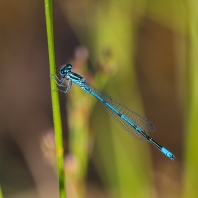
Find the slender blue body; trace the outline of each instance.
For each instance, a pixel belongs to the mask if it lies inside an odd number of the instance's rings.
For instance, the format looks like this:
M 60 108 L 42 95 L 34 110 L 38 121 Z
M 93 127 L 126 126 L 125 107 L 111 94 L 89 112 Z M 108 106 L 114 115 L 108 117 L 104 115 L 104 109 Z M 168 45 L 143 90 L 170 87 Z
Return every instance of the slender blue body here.
M 71 88 L 72 84 L 72 82 L 83 89 L 86 92 L 90 94 L 100 101 L 101 103 L 112 116 L 132 135 L 136 138 L 140 140 L 145 140 L 145 139 L 155 146 L 158 149 L 171 160 L 174 160 L 175 156 L 169 151 L 165 148 L 159 144 L 149 136 L 147 135 L 147 131 L 152 133 L 155 129 L 154 125 L 148 120 L 144 118 L 118 101 L 114 99 L 110 96 L 102 91 L 92 86 L 88 83 L 87 83 L 83 77 L 76 73 L 71 71 L 72 67 L 71 63 L 66 65 L 63 65 L 60 69 L 59 74 L 62 78 L 60 80 L 56 75 L 52 76 L 56 83 L 60 86 L 65 87 L 67 89 L 64 91 L 57 89 L 65 93 L 67 93 L 70 88 Z M 68 80 L 68 84 L 69 85 L 65 86 L 64 83 L 67 79 Z

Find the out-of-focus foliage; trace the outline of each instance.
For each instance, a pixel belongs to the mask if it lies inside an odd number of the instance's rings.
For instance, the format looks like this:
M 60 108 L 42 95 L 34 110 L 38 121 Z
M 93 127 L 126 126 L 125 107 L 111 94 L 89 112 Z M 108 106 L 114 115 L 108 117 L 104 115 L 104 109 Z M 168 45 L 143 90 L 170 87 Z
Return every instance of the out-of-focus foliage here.
M 0 198 L 3 198 L 2 192 L 0 187 Z
M 160 38 L 161 49 L 151 45 L 150 54 L 155 53 L 156 62 L 163 62 L 163 65 L 158 65 L 164 73 L 159 74 L 157 69 L 150 67 L 150 73 L 154 76 L 153 81 L 163 93 L 162 98 L 168 98 L 161 102 L 170 113 L 164 118 L 168 124 L 171 119 L 171 107 L 175 102 L 178 106 L 174 111 L 178 110 L 176 118 L 175 126 L 171 125 L 161 124 L 162 132 L 158 131 L 158 138 L 160 133 L 172 130 L 170 133 L 162 135 L 165 139 L 165 143 L 169 141 L 167 138 L 172 139 L 172 147 L 176 153 L 176 161 L 163 163 L 164 159 L 154 157 L 154 170 L 148 165 L 150 161 L 149 154 L 145 152 L 145 144 L 140 143 L 128 138 L 128 134 L 124 134 L 122 130 L 117 127 L 117 124 L 103 113 L 103 109 L 98 105 L 95 107 L 92 119 L 92 126 L 96 135 L 96 147 L 94 153 L 93 159 L 103 181 L 113 193 L 115 197 L 127 197 L 131 196 L 138 197 L 153 197 L 156 192 L 161 197 L 177 197 L 182 191 L 180 179 L 183 172 L 182 167 L 181 149 L 184 123 L 182 121 L 184 109 L 188 112 L 188 108 L 191 103 L 190 97 L 186 98 L 184 93 L 189 91 L 192 84 L 188 83 L 193 79 L 186 81 L 186 74 L 189 70 L 189 60 L 191 60 L 189 50 L 196 54 L 197 50 L 188 43 L 196 43 L 197 33 L 195 31 L 192 37 L 191 32 L 192 27 L 196 28 L 196 21 L 190 27 L 191 22 L 195 20 L 190 13 L 194 1 L 183 2 L 179 1 L 168 1 L 164 2 L 154 1 L 109 1 L 107 2 L 79 1 L 78 6 L 71 2 L 62 5 L 66 15 L 82 43 L 89 48 L 92 64 L 99 66 L 102 62 L 103 68 L 114 67 L 113 71 L 110 75 L 106 85 L 105 91 L 117 98 L 137 111 L 141 113 L 141 101 L 137 87 L 136 79 L 140 77 L 139 81 L 144 81 L 145 76 L 136 76 L 134 68 L 134 62 L 138 68 L 136 60 L 137 47 L 139 43 L 140 26 L 144 28 L 146 37 L 140 37 L 146 40 L 141 41 L 148 50 L 148 54 L 143 53 L 142 59 L 149 55 L 149 45 L 146 46 L 147 39 L 154 43 Z M 143 66 L 149 68 L 152 61 L 152 56 L 147 65 Z M 158 188 L 153 183 L 152 175 L 154 175 Z M 193 155 L 192 149 L 186 145 L 189 150 L 189 154 Z M 146 18 L 150 22 L 145 25 L 143 22 Z M 161 109 L 156 109 L 153 113 L 158 111 L 162 114 Z M 108 61 L 104 61 L 107 53 Z M 164 81 L 157 80 L 161 76 Z M 165 103 L 165 101 L 170 101 L 170 105 Z M 154 118 L 158 115 L 154 116 L 150 113 L 149 115 Z M 174 98 L 171 105 L 171 96 Z M 163 118 L 159 121 L 163 124 Z M 168 177 L 172 172 L 172 178 Z M 194 178 L 197 178 L 193 171 Z M 193 60 L 191 64 L 197 62 Z M 193 72 L 194 76 L 198 72 Z M 145 103 L 149 106 L 149 101 Z M 178 133 L 180 137 L 176 139 Z M 188 126 L 187 121 L 184 125 Z M 187 127 L 185 132 L 188 134 Z M 171 95 L 172 91 L 175 96 Z M 157 170 L 162 172 L 157 173 Z
M 198 49 L 197 42 L 198 30 L 197 4 L 196 0 L 184 1 L 131 0 L 117 1 L 113 0 L 103 1 L 79 0 L 75 1 L 69 0 L 65 1 L 59 0 L 58 2 L 68 24 L 63 25 L 59 17 L 55 18 L 55 30 L 59 30 L 57 35 L 55 34 L 57 62 L 62 63 L 66 58 L 74 67 L 74 71 L 84 76 L 87 81 L 106 92 L 123 103 L 151 120 L 156 127 L 157 133 L 150 134 L 154 139 L 174 153 L 176 157 L 174 163 L 165 157 L 155 148 L 144 142 L 137 141 L 123 130 L 104 110 L 101 105 L 97 103 L 96 99 L 84 92 L 78 87 L 74 85 L 66 96 L 67 100 L 67 111 L 68 119 L 64 118 L 69 125 L 69 141 L 67 145 L 69 153 L 65 160 L 65 168 L 67 175 L 67 181 L 68 197 L 76 198 L 87 197 L 105 197 L 126 198 L 130 197 L 143 198 L 155 197 L 166 198 L 196 198 L 198 194 L 196 187 L 198 178 L 198 162 L 196 148 L 197 136 L 196 132 L 197 126 L 198 109 L 197 54 Z M 15 60 L 19 56 L 18 51 L 13 53 L 7 49 L 16 49 L 9 45 L 16 35 L 12 28 L 13 35 L 2 34 L 10 29 L 6 29 L 7 20 L 2 26 L 1 37 L 11 41 L 6 44 L 2 43 L 2 65 L 12 65 L 8 60 Z M 44 80 L 43 76 L 47 71 L 39 72 L 35 69 L 37 80 L 31 81 L 31 76 L 23 75 L 28 78 L 29 85 L 37 83 L 38 89 Z M 22 57 L 38 54 L 41 47 L 30 53 L 27 47 L 19 51 L 25 52 Z M 19 74 L 13 69 L 8 75 L 11 80 L 21 74 L 23 70 L 18 69 Z M 44 59 L 42 55 L 34 58 L 35 66 Z M 73 43 L 75 33 L 81 47 Z M 25 93 L 37 91 L 29 86 Z M 35 97 L 35 102 L 41 94 L 31 94 Z M 25 140 L 35 137 L 29 133 Z M 63 60 L 63 49 L 68 49 L 64 53 L 65 59 Z M 17 66 L 22 65 L 19 57 Z M 55 13 L 61 14 L 56 7 Z M 4 13 L 2 20 L 8 15 Z M 16 27 L 22 27 L 16 22 Z M 12 54 L 10 58 L 4 55 Z M 67 54 L 74 54 L 73 58 Z M 10 1 L 14 8 L 15 3 Z M 18 54 L 14 59 L 13 54 Z M 39 176 L 34 172 L 34 177 Z M 6 109 L 6 113 L 12 112 Z M 36 12 L 33 16 L 38 17 Z M 30 19 L 26 25 L 31 23 Z M 42 98 L 47 95 L 43 93 Z M 29 65 L 25 61 L 24 65 Z M 18 82 L 18 78 L 14 82 Z
M 188 26 L 187 27 L 189 42 L 189 47 L 186 72 L 187 70 L 187 82 L 186 109 L 186 113 L 185 120 L 186 118 L 185 129 L 186 132 L 184 137 L 186 141 L 184 142 L 185 148 L 184 174 L 184 193 L 183 197 L 185 198 L 190 197 L 188 198 L 193 198 L 198 196 L 198 191 L 197 187 L 198 179 L 198 161 L 197 144 L 198 136 L 197 132 L 198 124 L 197 120 L 198 118 L 198 55 L 197 57 L 198 49 L 198 14 L 196 8 L 198 5 L 198 1 L 186 1 L 185 5 L 187 9 L 187 22 Z

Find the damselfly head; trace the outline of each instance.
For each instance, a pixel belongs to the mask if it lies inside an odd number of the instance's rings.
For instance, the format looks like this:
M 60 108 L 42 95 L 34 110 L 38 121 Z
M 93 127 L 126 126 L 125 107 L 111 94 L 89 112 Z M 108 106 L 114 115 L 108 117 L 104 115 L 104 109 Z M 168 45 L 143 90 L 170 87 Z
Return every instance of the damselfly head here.
M 66 64 L 62 66 L 59 71 L 59 75 L 63 77 L 67 75 L 69 71 L 70 73 L 72 66 L 71 64 Z

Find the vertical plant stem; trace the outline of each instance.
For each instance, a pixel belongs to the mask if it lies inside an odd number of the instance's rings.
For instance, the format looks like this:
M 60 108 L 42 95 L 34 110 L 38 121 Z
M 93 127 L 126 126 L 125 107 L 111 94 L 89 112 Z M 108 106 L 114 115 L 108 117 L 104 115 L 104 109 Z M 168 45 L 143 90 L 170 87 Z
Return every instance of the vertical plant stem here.
M 59 197 L 62 198 L 66 198 L 65 183 L 64 164 L 64 160 L 63 156 L 64 152 L 63 153 L 62 126 L 60 112 L 60 108 L 59 101 L 58 92 L 53 90 L 57 89 L 57 84 L 50 78 L 51 87 L 52 107 L 53 113 L 54 127 L 56 143 L 57 163 L 58 172 L 59 184 Z M 56 70 L 55 63 L 54 46 L 53 25 L 52 4 L 52 0 L 44 0 L 45 7 L 46 25 L 47 32 L 48 46 L 49 60 L 50 70 L 50 74 L 55 74 Z

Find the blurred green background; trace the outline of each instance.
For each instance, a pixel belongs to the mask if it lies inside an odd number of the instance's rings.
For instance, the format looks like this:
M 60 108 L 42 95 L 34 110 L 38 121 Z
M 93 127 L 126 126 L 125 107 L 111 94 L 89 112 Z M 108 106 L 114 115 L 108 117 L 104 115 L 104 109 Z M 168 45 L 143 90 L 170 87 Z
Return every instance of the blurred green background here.
M 64 135 L 66 184 L 68 198 L 171 198 L 194 198 L 198 197 L 197 185 L 198 181 L 198 157 L 196 145 L 198 138 L 197 132 L 198 100 L 198 67 L 197 63 L 198 43 L 198 16 L 197 8 L 198 4 L 195 0 L 185 1 L 166 1 L 126 0 L 122 1 L 56 0 L 53 4 L 55 49 L 57 69 L 66 62 L 74 65 L 74 71 L 84 76 L 87 81 L 106 92 L 140 114 L 152 121 L 156 128 L 157 132 L 149 135 L 173 153 L 176 157 L 175 161 L 171 161 L 150 144 L 136 140 L 123 130 L 105 111 L 96 100 L 74 85 L 67 95 L 60 93 L 60 97 Z M 4 198 L 40 197 L 45 198 L 58 197 L 58 185 L 56 171 L 55 153 L 51 104 L 45 19 L 43 1 L 8 0 L 0 2 L 0 174 L 0 184 Z

